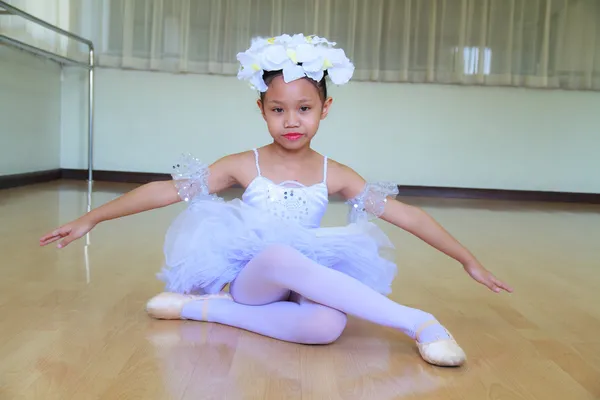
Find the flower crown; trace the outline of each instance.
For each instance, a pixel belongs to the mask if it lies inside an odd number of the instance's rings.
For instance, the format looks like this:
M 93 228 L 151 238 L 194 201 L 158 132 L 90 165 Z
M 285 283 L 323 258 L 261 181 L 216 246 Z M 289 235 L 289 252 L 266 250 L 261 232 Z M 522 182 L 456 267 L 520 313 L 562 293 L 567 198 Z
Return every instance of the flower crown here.
M 250 48 L 244 52 L 238 53 L 237 58 L 241 65 L 238 74 L 238 79 L 248 81 L 253 89 L 263 92 L 267 92 L 267 87 L 263 78 L 264 71 L 283 71 L 283 78 L 286 83 L 305 77 L 309 77 L 318 82 L 323 78 L 326 70 L 333 84 L 340 85 L 347 83 L 353 75 L 354 65 L 346 56 L 343 50 L 334 48 L 336 44 L 318 36 L 305 36 L 301 34 L 289 35 L 285 34 L 280 36 L 269 38 L 256 38 L 252 40 Z

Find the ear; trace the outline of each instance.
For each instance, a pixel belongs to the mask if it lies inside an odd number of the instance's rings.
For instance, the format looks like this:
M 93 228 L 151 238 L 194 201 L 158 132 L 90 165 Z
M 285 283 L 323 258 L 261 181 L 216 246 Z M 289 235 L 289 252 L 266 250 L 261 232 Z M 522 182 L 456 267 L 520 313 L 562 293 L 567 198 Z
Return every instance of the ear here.
M 328 97 L 324 102 L 322 108 L 321 116 L 321 120 L 324 120 L 327 116 L 331 106 L 333 99 L 330 97 Z
M 259 98 L 257 101 L 257 105 L 264 119 L 265 118 L 266 118 L 262 101 Z

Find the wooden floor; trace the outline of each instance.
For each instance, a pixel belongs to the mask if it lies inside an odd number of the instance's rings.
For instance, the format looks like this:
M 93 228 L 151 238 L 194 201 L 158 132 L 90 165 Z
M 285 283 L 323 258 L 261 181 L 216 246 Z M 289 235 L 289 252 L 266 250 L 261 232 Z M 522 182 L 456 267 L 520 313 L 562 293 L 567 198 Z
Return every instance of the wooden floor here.
M 471 280 L 456 263 L 398 229 L 381 223 L 398 247 L 399 272 L 391 297 L 396 301 L 432 312 L 447 325 L 470 357 L 463 368 L 445 369 L 429 366 L 420 359 L 411 340 L 391 330 L 353 319 L 339 341 L 329 346 L 306 346 L 284 343 L 228 327 L 196 322 L 153 321 L 144 312 L 145 301 L 163 288 L 155 276 L 162 263 L 162 241 L 169 222 L 181 209 L 180 205 L 102 224 L 87 237 L 58 252 L 54 246 L 39 248 L 37 241 L 43 233 L 84 213 L 87 205 L 86 183 L 65 181 L 0 191 L 0 314 L 0 399 L 147 399 L 369 399 L 577 400 L 600 399 L 600 207 L 594 206 L 454 200 L 408 199 L 428 211 L 478 256 L 484 265 L 516 288 L 514 294 L 495 294 Z M 134 186 L 97 183 L 92 198 L 94 208 Z M 324 224 L 333 225 L 344 222 L 345 205 L 333 204 Z

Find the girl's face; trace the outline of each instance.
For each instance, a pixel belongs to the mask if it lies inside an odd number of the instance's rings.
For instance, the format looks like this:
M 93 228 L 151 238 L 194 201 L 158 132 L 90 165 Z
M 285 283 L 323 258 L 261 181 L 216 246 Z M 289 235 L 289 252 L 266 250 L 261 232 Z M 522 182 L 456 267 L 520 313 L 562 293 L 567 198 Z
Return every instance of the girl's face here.
M 283 76 L 279 75 L 272 80 L 262 102 L 258 99 L 258 105 L 267 124 L 268 129 L 275 142 L 287 149 L 298 149 L 309 145 L 318 130 L 321 121 L 327 116 L 332 101 L 331 97 L 323 101 L 317 87 L 306 79 L 298 79 L 288 83 L 284 83 Z

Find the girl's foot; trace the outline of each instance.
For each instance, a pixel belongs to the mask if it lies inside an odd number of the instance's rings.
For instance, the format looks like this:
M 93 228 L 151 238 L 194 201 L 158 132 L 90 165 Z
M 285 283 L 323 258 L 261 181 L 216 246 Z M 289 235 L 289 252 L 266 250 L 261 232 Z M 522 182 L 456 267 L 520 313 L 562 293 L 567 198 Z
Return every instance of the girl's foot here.
M 466 356 L 464 352 L 449 332 L 434 318 L 421 324 L 416 330 L 415 337 L 419 351 L 423 359 L 431 364 L 439 366 L 461 366 L 466 360 Z
M 232 300 L 231 294 L 223 292 L 216 294 L 197 295 L 173 293 L 169 292 L 164 292 L 149 300 L 146 306 L 146 310 L 151 317 L 158 319 L 189 319 L 182 316 L 182 312 L 185 305 L 191 302 L 202 301 L 202 314 L 201 321 L 207 321 L 208 309 L 208 303 L 212 300 Z

